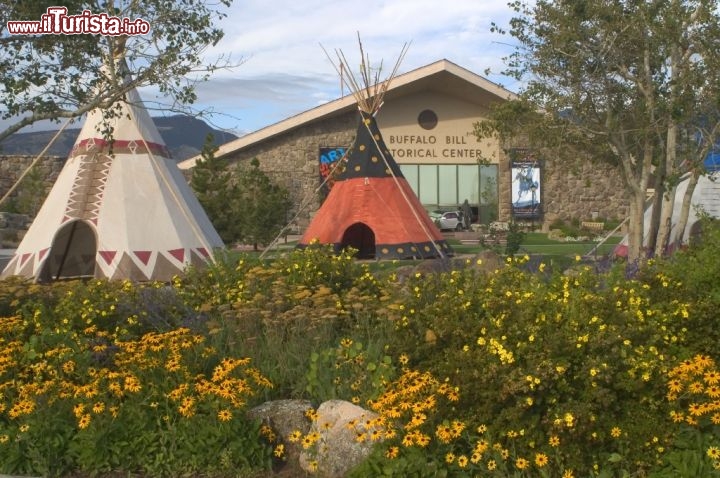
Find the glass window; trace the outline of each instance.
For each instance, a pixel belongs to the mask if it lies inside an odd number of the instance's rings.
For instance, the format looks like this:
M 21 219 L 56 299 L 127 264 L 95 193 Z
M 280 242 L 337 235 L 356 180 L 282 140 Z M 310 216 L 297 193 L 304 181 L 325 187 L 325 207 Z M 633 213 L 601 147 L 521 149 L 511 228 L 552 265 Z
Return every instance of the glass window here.
M 400 169 L 413 191 L 418 195 L 418 165 L 414 164 L 399 164 Z
M 457 174 L 457 165 L 438 165 L 438 173 L 439 205 L 458 205 Z
M 428 205 L 438 205 L 438 180 L 437 165 L 419 165 L 419 193 L 418 195 L 421 203 Z
M 498 204 L 498 184 L 497 179 L 498 169 L 497 165 L 488 165 L 486 166 L 480 166 L 480 190 L 481 204 Z
M 479 176 L 480 172 L 480 169 L 478 165 L 458 165 L 458 202 L 462 203 L 466 198 L 470 204 L 479 204 L 480 180 Z

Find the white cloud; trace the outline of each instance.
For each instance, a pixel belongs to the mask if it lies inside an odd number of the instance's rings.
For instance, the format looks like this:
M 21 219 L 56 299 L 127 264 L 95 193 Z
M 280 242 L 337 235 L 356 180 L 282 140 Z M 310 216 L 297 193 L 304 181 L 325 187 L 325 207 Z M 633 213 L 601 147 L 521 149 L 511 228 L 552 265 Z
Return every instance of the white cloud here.
M 198 102 L 194 109 L 211 109 L 219 113 L 214 119 L 214 124 L 240 132 L 253 131 L 336 98 L 340 95 L 339 80 L 333 66 L 323 52 L 322 45 L 336 62 L 335 50 L 342 50 L 352 65 L 359 63 L 357 32 L 361 35 L 364 49 L 373 64 L 383 61 L 384 77 L 389 74 L 404 44 L 411 43 L 400 69 L 401 74 L 444 58 L 481 75 L 490 67 L 495 73 L 502 70 L 501 57 L 510 53 L 510 48 L 500 43 L 504 39 L 490 32 L 490 22 L 506 23 L 513 13 L 502 0 L 334 0 L 236 0 L 219 24 L 226 36 L 207 52 L 208 58 L 230 55 L 232 60 L 247 59 L 244 63 L 231 71 L 218 70 L 209 82 L 197 85 Z M 149 104 L 159 100 L 156 89 L 147 88 L 140 91 Z M 505 78 L 493 75 L 488 78 L 513 89 L 513 84 Z

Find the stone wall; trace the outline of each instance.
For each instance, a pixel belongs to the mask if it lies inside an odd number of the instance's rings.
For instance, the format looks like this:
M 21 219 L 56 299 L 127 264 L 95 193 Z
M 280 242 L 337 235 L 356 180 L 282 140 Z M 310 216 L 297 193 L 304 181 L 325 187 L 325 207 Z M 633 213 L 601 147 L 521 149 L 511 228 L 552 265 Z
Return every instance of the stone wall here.
M 587 160 L 569 163 L 544 159 L 541 171 L 541 197 L 543 214 L 542 225 L 546 231 L 555 220 L 570 221 L 574 219 L 581 221 L 592 221 L 597 219 L 622 221 L 629 213 L 628 198 L 620 172 L 615 168 L 605 164 L 597 164 Z M 510 162 L 508 156 L 504 154 L 499 163 L 499 188 L 500 208 L 499 215 L 500 221 L 511 221 L 511 185 Z
M 548 160 L 543 171 L 543 187 L 542 196 L 545 217 L 544 224 L 549 224 L 558 219 L 567 220 L 576 219 L 583 221 L 591 221 L 598 218 L 606 220 L 617 220 L 622 221 L 629 213 L 629 200 L 622 177 L 617 169 L 605 164 L 598 164 L 585 161 L 580 164 L 570 166 L 559 164 L 554 164 Z
M 0 155 L 0 198 L 4 196 L 9 189 L 15 184 L 18 179 L 31 164 L 36 156 L 8 156 Z M 55 156 L 49 156 L 39 160 L 36 166 L 40 172 L 40 176 L 45 184 L 45 192 L 42 196 L 40 205 L 49 192 L 57 178 L 65 163 L 67 158 Z M 22 182 L 20 187 L 12 193 L 9 199 L 17 198 L 19 192 L 22 187 Z M 7 204 L 4 203 L 0 205 L 0 211 L 6 210 Z

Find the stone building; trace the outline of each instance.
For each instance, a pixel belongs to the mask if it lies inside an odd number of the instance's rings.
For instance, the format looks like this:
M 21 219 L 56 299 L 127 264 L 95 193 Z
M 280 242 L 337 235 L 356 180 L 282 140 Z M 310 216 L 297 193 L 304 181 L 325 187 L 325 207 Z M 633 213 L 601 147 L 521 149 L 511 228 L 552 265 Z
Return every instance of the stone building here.
M 513 164 L 509 152 L 495 140 L 478 141 L 473 133 L 474 123 L 486 117 L 493 104 L 513 98 L 513 93 L 447 60 L 441 60 L 394 78 L 384 98 L 385 102 L 376 118 L 385 142 L 423 205 L 429 210 L 455 208 L 467 199 L 481 222 L 510 221 L 514 213 Z M 303 230 L 322 201 L 322 179 L 352 143 L 359 117 L 354 98 L 348 95 L 261 129 L 221 146 L 216 155 L 233 163 L 241 163 L 253 158 L 259 159 L 262 169 L 290 191 L 297 211 L 296 227 Z M 589 221 L 597 218 L 624 219 L 627 209 L 621 179 L 615 170 L 588 162 L 570 167 L 554 162 L 552 158 L 541 158 L 537 187 L 531 191 L 538 215 L 532 219 L 547 225 L 558 219 Z M 179 163 L 182 169 L 192 168 L 197 157 Z
M 512 219 L 517 194 L 512 167 L 511 150 L 492 140 L 477 141 L 473 133 L 474 123 L 486 117 L 493 103 L 501 102 L 514 97 L 513 93 L 464 68 L 446 60 L 441 60 L 396 77 L 384 97 L 385 102 L 376 119 L 386 144 L 422 203 L 428 210 L 456 208 L 467 199 L 481 222 L 508 221 Z M 323 178 L 353 141 L 359 116 L 354 98 L 348 95 L 251 133 L 221 146 L 216 155 L 238 164 L 257 157 L 263 170 L 290 191 L 295 208 L 288 217 L 296 215 L 294 225 L 298 232 L 304 230 L 324 197 L 320 186 Z M 627 204 L 620 176 L 615 169 L 587 161 L 569 166 L 544 156 L 539 162 L 540 167 L 536 195 L 538 216 L 532 220 L 547 226 L 557 219 L 589 221 L 598 218 L 623 220 L 627 214 Z M 6 157 L 0 157 L 0 195 L 5 192 L 31 161 L 31 157 Z M 66 158 L 51 157 L 39 162 L 49 191 Z M 179 164 L 187 175 L 197 159 L 192 158 Z

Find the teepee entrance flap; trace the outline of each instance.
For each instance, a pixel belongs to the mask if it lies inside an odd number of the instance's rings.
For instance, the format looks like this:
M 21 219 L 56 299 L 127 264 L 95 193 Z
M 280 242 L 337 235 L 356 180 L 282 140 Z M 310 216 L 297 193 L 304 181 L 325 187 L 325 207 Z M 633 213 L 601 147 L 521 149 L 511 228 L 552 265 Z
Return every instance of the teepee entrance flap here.
M 357 250 L 357 258 L 375 258 L 375 233 L 367 224 L 360 222 L 353 224 L 346 229 L 342 237 L 341 248 L 351 247 Z
M 93 277 L 95 272 L 95 258 L 97 251 L 97 241 L 95 229 L 87 222 L 82 220 L 75 220 L 66 223 L 60 228 L 54 237 L 39 274 L 42 280 L 53 280 L 73 278 Z

